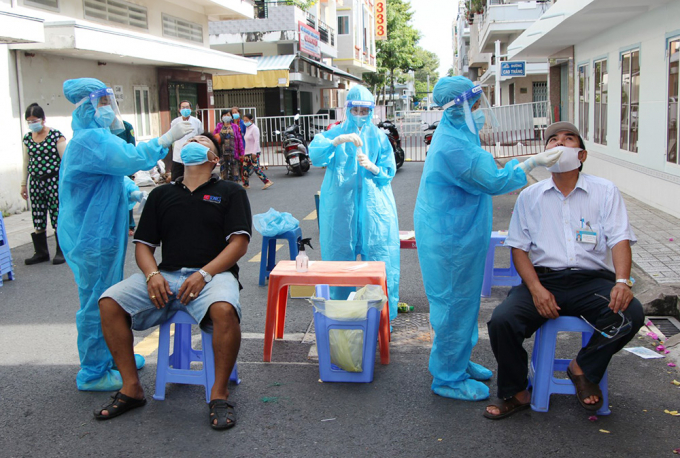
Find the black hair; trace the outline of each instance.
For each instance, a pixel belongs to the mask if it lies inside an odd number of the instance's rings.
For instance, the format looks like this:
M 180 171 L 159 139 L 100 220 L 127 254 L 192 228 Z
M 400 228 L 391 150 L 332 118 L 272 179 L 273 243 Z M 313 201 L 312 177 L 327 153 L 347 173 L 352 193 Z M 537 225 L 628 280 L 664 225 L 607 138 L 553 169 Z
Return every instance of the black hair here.
M 183 103 L 187 103 L 189 104 L 191 109 L 193 109 L 193 107 L 192 103 L 188 100 L 183 100 L 178 104 L 178 108 L 181 108 L 181 106 Z
M 206 137 L 210 139 L 214 145 L 216 149 L 218 158 L 222 158 L 222 149 L 220 145 L 220 141 L 219 137 L 208 131 L 203 132 L 199 135 Z
M 255 117 L 254 114 L 250 113 L 244 113 L 243 116 L 244 118 L 248 118 L 251 121 L 255 121 Z
M 225 116 L 223 115 L 227 114 L 231 115 L 231 111 L 229 110 L 221 110 L 220 117 Z
M 36 103 L 31 103 L 27 108 L 25 113 L 25 117 L 26 121 L 29 117 L 36 117 L 45 120 L 45 114 L 43 109 Z

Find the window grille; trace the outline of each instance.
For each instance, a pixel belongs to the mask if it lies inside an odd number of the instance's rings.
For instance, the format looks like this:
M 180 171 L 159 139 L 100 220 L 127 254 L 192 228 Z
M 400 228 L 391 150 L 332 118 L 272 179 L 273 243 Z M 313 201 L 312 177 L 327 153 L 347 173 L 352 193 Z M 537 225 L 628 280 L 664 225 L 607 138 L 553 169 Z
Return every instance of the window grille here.
M 164 14 L 162 15 L 163 22 L 163 34 L 166 36 L 174 37 L 194 42 L 203 43 L 203 27 L 199 24 L 194 23 L 168 15 Z

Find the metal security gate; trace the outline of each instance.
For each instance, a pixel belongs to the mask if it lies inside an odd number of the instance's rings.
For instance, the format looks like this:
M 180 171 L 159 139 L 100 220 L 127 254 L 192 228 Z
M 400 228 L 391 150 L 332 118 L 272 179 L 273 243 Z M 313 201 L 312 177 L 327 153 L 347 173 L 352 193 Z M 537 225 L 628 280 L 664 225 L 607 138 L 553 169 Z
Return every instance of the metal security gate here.
M 275 131 L 283 132 L 288 127 L 294 123 L 294 116 L 277 116 L 275 117 L 266 117 L 256 118 L 256 123 L 260 130 L 261 154 L 260 159 L 261 165 L 272 166 L 281 166 L 285 165 L 285 158 L 282 152 L 282 139 L 281 135 L 277 135 Z M 326 113 L 322 115 L 300 115 L 298 123 L 300 127 L 300 131 L 308 145 L 311 141 L 316 133 L 324 131 L 329 124 L 329 117 Z

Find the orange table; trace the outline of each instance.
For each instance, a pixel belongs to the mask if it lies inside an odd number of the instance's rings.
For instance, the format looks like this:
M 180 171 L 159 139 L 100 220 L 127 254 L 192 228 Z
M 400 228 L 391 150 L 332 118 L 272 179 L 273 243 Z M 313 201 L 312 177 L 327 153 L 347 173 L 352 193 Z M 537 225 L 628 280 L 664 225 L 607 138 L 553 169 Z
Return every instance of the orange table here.
M 295 261 L 287 261 L 281 260 L 270 273 L 267 306 L 264 345 L 264 362 L 271 362 L 274 338 L 283 338 L 289 285 L 307 285 L 326 284 L 334 286 L 363 286 L 367 284 L 376 284 L 382 286 L 387 297 L 386 271 L 384 262 L 368 261 L 310 261 L 308 272 L 300 273 L 296 271 Z M 389 306 L 386 302 L 381 312 L 379 336 L 380 356 L 381 364 L 389 364 L 389 349 L 390 331 Z

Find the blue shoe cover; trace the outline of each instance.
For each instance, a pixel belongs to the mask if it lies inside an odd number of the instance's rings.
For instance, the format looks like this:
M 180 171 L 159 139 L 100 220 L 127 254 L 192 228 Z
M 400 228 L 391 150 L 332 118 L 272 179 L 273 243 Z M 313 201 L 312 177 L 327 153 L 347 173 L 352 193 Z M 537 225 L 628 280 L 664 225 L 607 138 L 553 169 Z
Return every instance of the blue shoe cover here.
M 78 384 L 78 389 L 82 391 L 117 391 L 121 389 L 123 385 L 122 379 L 119 372 L 116 370 L 109 370 L 101 378 L 80 384 Z
M 142 355 L 138 354 L 134 354 L 137 371 L 144 367 L 145 363 L 145 359 Z M 489 373 L 491 372 L 490 370 Z M 489 377 L 490 379 L 490 374 Z
M 464 380 L 466 381 L 452 383 L 456 386 L 449 386 L 445 385 L 434 387 L 433 388 L 434 393 L 440 396 L 455 399 L 467 401 L 477 401 L 484 400 L 489 398 L 489 389 L 485 384 L 471 379 Z
M 466 371 L 472 379 L 480 381 L 485 381 L 491 379 L 493 372 L 481 365 L 475 363 L 469 360 Z

